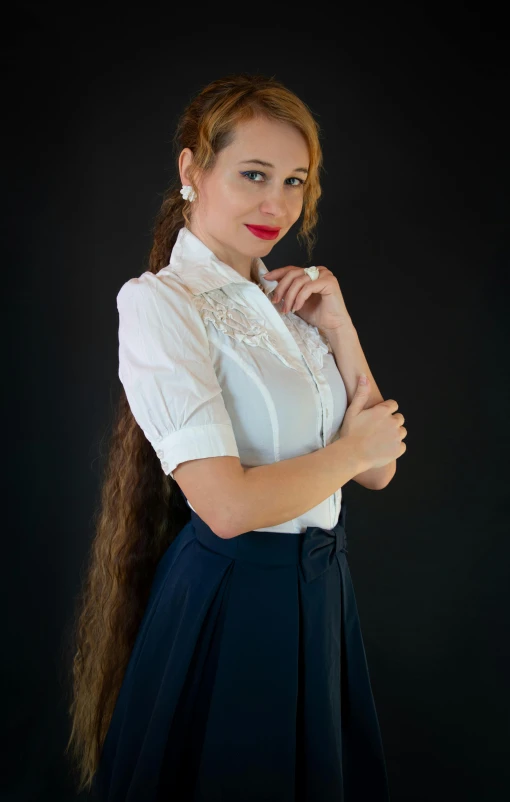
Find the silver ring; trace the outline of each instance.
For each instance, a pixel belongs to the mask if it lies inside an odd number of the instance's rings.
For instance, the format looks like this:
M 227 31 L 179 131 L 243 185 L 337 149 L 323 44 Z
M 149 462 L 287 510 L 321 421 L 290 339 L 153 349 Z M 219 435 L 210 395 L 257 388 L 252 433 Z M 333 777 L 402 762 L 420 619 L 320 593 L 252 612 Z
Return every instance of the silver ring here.
M 311 280 L 315 280 L 319 278 L 319 271 L 318 267 L 314 266 L 312 266 L 307 268 L 303 268 L 304 272 L 309 276 Z

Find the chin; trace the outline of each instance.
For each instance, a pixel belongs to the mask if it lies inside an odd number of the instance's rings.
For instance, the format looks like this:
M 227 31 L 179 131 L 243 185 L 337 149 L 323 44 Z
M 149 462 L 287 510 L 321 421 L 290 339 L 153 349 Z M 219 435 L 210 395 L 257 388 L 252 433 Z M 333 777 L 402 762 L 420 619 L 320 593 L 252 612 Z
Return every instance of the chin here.
M 261 239 L 253 242 L 249 250 L 249 254 L 253 256 L 260 256 L 269 253 L 272 249 L 278 240 L 265 240 Z M 244 243 L 243 252 L 247 245 Z
M 254 258 L 262 258 L 268 255 L 272 250 L 275 244 L 275 242 L 264 241 L 262 239 L 260 246 L 253 249 L 253 254 Z

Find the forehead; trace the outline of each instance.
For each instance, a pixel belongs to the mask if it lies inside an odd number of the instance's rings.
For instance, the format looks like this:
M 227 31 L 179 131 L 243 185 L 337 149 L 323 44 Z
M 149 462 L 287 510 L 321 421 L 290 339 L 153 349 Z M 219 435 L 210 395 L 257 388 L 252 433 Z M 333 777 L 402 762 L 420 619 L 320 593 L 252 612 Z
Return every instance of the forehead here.
M 301 133 L 291 125 L 263 117 L 257 117 L 253 119 L 237 124 L 233 141 L 222 153 L 225 161 L 229 162 L 253 158 L 261 159 L 275 165 L 276 169 L 284 168 L 293 169 L 298 166 L 309 167 L 309 158 L 307 142 Z

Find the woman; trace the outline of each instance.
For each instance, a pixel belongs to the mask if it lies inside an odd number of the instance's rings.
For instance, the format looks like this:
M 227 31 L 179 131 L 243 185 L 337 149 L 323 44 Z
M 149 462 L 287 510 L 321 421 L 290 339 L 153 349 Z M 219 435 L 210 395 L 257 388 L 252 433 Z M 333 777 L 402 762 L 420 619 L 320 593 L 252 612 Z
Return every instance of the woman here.
M 383 750 L 346 554 L 345 511 L 341 487 L 352 478 L 369 488 L 385 487 L 394 473 L 397 458 L 405 451 L 403 419 L 394 400 L 381 402 L 333 273 L 326 268 L 285 266 L 269 273 L 262 260 L 302 216 L 300 232 L 310 254 L 317 217 L 321 155 L 318 126 L 306 104 L 276 80 L 242 74 L 212 82 L 193 99 L 180 120 L 175 140 L 180 182 L 168 191 L 157 219 L 148 271 L 127 281 L 119 290 L 119 375 L 123 388 L 103 489 L 101 509 L 86 584 L 77 616 L 71 740 L 81 776 L 80 790 L 92 787 L 107 802 L 295 800 L 385 800 L 389 799 Z M 372 380 L 357 384 L 362 371 Z

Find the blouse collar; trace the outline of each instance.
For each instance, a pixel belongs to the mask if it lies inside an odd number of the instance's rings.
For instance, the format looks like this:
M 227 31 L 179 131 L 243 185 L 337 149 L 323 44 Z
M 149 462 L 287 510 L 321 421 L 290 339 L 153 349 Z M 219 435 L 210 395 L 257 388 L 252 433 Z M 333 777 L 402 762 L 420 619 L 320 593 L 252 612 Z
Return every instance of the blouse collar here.
M 181 275 L 184 282 L 193 294 L 198 294 L 220 288 L 227 284 L 233 283 L 254 286 L 252 282 L 242 276 L 233 268 L 217 258 L 213 251 L 184 225 L 179 231 L 170 258 L 168 267 Z M 264 279 L 264 275 L 268 270 L 260 257 L 255 258 L 255 272 L 261 288 L 265 292 L 272 290 L 277 282 Z

